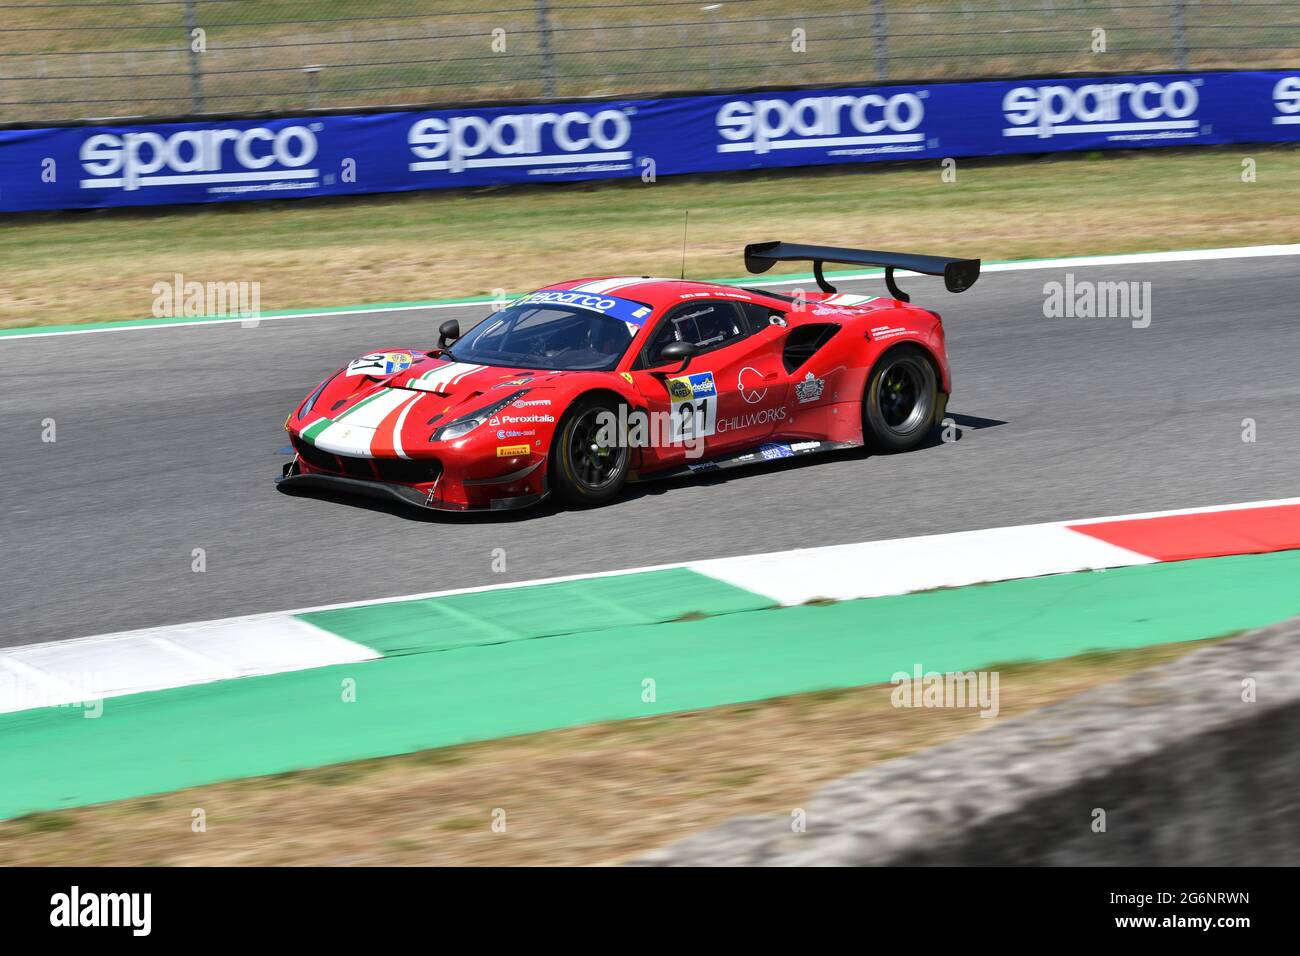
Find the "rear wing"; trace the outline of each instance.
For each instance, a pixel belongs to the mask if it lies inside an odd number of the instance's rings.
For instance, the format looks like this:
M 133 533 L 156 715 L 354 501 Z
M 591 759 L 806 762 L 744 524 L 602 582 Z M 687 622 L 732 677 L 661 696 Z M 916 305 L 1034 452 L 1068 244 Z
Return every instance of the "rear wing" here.
M 750 273 L 758 274 L 766 271 L 779 261 L 812 261 L 817 284 L 824 291 L 832 293 L 837 290 L 824 278 L 823 267 L 824 262 L 885 267 L 886 286 L 896 300 L 910 302 L 910 297 L 895 285 L 893 272 L 896 268 L 923 274 L 943 276 L 946 288 L 953 293 L 963 292 L 975 283 L 980 273 L 980 259 L 960 259 L 937 256 L 806 245 L 774 241 L 747 244 L 744 251 L 745 266 Z

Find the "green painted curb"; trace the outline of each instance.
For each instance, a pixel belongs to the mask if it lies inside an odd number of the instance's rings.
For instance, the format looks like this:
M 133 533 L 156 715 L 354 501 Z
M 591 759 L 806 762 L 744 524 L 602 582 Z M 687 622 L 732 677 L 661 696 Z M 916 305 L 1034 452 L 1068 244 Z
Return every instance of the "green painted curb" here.
M 691 616 L 718 615 L 772 607 L 776 602 L 685 568 L 676 568 L 440 597 L 299 614 L 300 619 L 389 656 L 459 648 L 673 621 Z
M 400 640 L 396 656 L 368 662 L 107 699 L 101 719 L 85 720 L 80 710 L 49 708 L 0 716 L 0 818 L 175 790 L 215 782 L 597 722 L 642 717 L 820 690 L 890 681 L 895 672 L 967 670 L 1005 663 L 1208 638 L 1276 622 L 1300 614 L 1300 550 L 1085 572 L 898 596 L 782 609 L 742 610 L 696 620 L 620 625 L 577 634 L 485 644 L 479 617 L 463 623 L 441 610 L 373 608 L 374 624 L 357 617 L 333 619 L 345 633 L 393 633 L 393 623 L 434 632 L 422 654 L 413 640 Z M 495 622 L 540 612 L 529 587 L 493 593 Z M 344 682 L 355 681 L 356 702 L 342 702 Z M 643 701 L 647 679 L 655 681 L 655 701 Z

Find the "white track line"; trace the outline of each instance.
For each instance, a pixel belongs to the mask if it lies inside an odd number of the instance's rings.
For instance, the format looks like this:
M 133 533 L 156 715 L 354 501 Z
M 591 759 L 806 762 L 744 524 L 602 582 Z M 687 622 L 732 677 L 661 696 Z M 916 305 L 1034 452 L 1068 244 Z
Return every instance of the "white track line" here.
M 986 263 L 980 268 L 983 273 L 1157 263 L 1166 263 L 1300 255 L 1300 243 L 1256 246 L 1059 258 L 1038 260 Z M 427 304 L 362 306 L 352 309 L 324 311 L 302 311 L 249 318 L 216 319 L 160 324 L 126 324 L 104 328 L 72 329 L 44 332 L 35 331 L 0 336 L 0 344 L 29 339 L 111 332 L 171 329 L 244 323 L 259 323 L 282 320 L 309 318 L 315 319 L 369 314 L 472 307 L 490 303 L 491 299 L 480 302 L 432 302 Z M 796 279 L 788 276 L 744 282 L 752 287 L 793 286 L 813 281 L 807 278 Z M 868 272 L 835 274 L 835 281 L 848 282 L 884 278 L 879 270 Z

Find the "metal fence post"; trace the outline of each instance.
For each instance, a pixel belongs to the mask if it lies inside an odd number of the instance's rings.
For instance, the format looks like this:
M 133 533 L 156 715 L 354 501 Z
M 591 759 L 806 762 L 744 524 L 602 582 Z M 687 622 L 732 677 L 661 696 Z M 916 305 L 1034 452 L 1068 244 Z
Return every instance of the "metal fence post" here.
M 721 7 L 721 3 L 714 3 L 701 7 L 701 11 L 709 13 L 711 42 L 709 48 L 710 76 L 710 84 L 713 89 L 718 89 L 721 85 L 718 51 L 718 45 L 721 41 L 717 15 Z
M 203 111 L 203 97 L 202 82 L 199 61 L 199 54 L 194 48 L 194 32 L 198 27 L 198 21 L 195 0 L 185 0 L 186 44 L 189 54 L 189 62 L 192 110 L 197 113 Z
M 1171 24 L 1176 68 L 1180 70 L 1188 70 L 1188 45 L 1185 22 L 1184 0 L 1172 0 L 1171 7 Z
M 554 97 L 556 93 L 556 84 L 554 62 L 551 44 L 551 28 L 549 22 L 548 0 L 536 0 L 537 16 L 539 31 L 539 48 L 541 56 L 541 66 L 543 82 L 543 95 L 547 97 Z
M 873 20 L 872 31 L 874 43 L 875 67 L 877 79 L 884 80 L 888 77 L 887 42 L 887 21 L 884 0 L 872 0 L 873 14 Z

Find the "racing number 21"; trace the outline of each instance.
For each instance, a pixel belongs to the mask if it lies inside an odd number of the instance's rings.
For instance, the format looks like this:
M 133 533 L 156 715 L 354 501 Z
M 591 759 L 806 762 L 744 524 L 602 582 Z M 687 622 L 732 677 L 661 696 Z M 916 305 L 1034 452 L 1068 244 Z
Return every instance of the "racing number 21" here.
M 670 384 L 672 396 L 672 439 L 674 443 L 712 435 L 716 426 L 717 396 L 712 373 L 700 373 L 673 380 Z

